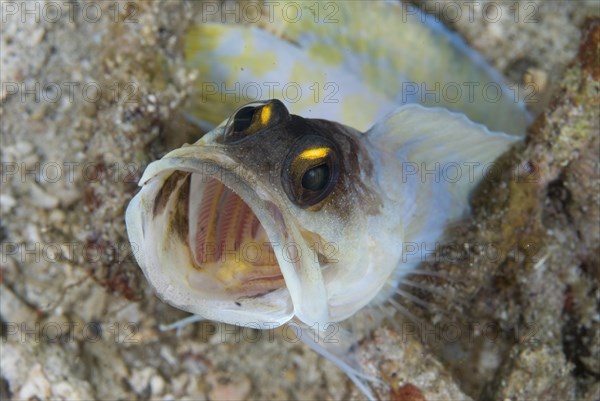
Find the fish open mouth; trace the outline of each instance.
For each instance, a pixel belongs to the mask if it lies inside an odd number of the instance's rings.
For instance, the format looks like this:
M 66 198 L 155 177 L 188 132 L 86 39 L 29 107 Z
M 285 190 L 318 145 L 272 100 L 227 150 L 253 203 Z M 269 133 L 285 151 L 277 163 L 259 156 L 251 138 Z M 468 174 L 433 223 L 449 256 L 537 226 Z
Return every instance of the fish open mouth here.
M 216 178 L 200 174 L 192 174 L 190 182 L 189 213 L 189 244 L 197 269 L 207 274 L 227 292 L 239 297 L 256 297 L 285 287 L 285 281 L 265 229 L 252 209 L 237 193 Z

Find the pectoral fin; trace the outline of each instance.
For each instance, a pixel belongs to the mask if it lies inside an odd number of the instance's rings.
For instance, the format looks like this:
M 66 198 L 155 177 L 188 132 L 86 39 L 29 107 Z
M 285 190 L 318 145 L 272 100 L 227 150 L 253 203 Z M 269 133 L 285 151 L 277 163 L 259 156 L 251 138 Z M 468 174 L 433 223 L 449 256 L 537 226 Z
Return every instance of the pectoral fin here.
M 436 241 L 448 223 L 460 217 L 469 209 L 469 197 L 475 187 L 498 170 L 495 160 L 521 138 L 498 132 L 489 131 L 485 126 L 472 122 L 464 115 L 437 108 L 427 108 L 417 105 L 407 105 L 400 108 L 367 132 L 367 137 L 380 154 L 381 171 L 379 178 L 388 195 L 398 203 L 403 214 L 405 242 L 430 243 Z

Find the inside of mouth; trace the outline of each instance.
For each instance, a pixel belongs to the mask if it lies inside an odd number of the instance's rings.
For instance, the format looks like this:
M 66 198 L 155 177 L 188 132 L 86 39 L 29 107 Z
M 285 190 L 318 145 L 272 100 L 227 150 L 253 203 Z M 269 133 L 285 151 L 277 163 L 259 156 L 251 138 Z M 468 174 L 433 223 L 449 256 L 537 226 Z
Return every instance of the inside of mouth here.
M 222 289 L 239 297 L 256 297 L 284 287 L 285 283 L 273 249 L 269 243 L 269 239 L 263 226 L 250 207 L 240 196 L 217 179 L 197 174 L 192 174 L 191 187 L 194 196 L 190 196 L 189 235 L 190 246 L 198 269 L 208 274 L 221 285 Z

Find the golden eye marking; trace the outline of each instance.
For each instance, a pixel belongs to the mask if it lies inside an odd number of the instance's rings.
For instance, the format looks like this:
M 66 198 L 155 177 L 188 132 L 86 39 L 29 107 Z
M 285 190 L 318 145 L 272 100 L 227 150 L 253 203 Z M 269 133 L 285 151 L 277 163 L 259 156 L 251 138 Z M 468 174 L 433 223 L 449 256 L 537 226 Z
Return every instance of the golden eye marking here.
M 262 126 L 265 126 L 269 121 L 271 117 L 272 111 L 272 106 L 273 105 L 270 104 L 266 105 L 261 108 L 260 117 L 260 122 Z
M 312 160 L 324 158 L 329 154 L 330 150 L 329 148 L 323 147 L 318 147 L 320 148 L 316 148 L 308 149 L 302 152 L 298 157 L 300 159 L 308 160 Z

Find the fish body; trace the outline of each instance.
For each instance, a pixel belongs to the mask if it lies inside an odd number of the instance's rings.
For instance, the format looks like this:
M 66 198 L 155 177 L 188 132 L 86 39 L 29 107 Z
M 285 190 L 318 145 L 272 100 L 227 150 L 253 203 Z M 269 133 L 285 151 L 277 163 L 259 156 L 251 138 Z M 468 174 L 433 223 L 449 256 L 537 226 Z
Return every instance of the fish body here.
M 139 265 L 160 298 L 176 307 L 204 318 L 237 325 L 273 327 L 294 321 L 305 327 L 325 327 L 332 322 L 346 322 L 370 305 L 382 304 L 391 296 L 402 277 L 418 266 L 419 259 L 406 258 L 406 246 L 411 243 L 432 250 L 448 225 L 468 213 L 470 192 L 484 179 L 495 159 L 521 138 L 498 131 L 523 134 L 530 118 L 522 104 L 511 99 L 493 104 L 480 97 L 444 104 L 407 99 L 402 83 L 498 82 L 501 93 L 508 91 L 494 71 L 439 28 L 425 27 L 413 18 L 398 24 L 400 2 L 371 2 L 369 8 L 358 7 L 362 2 L 339 2 L 341 25 L 287 22 L 276 18 L 267 26 L 207 24 L 192 29 L 185 44 L 187 65 L 199 71 L 198 95 L 188 115 L 210 131 L 194 143 L 174 150 L 149 165 L 139 183 L 141 188 L 126 210 L 127 231 Z M 226 88 L 260 82 L 293 82 L 308 94 L 313 83 L 337 83 L 339 102 L 326 102 L 315 99 L 253 101 L 247 96 L 224 96 Z M 355 340 L 347 331 L 339 344 L 323 344 L 302 338 L 345 371 L 371 399 L 350 351 Z M 400 46 L 395 35 L 406 39 Z
M 140 182 L 142 189 L 130 203 L 126 215 L 128 233 L 140 265 L 162 299 L 184 310 L 231 324 L 284 323 L 295 317 L 308 325 L 343 321 L 373 300 L 390 280 L 413 267 L 413 263 L 402 263 L 403 243 L 434 244 L 448 224 L 457 219 L 468 210 L 468 196 L 490 163 L 519 138 L 500 133 L 494 133 L 460 115 L 441 109 L 431 109 L 416 105 L 404 106 L 365 133 L 339 123 L 291 115 L 280 100 L 272 100 L 244 106 L 228 120 L 193 144 L 175 150 L 149 165 Z M 454 168 L 473 167 L 469 174 L 451 181 L 435 178 L 425 180 L 415 170 L 435 168 L 435 163 Z M 243 122 L 248 115 L 256 121 L 249 125 Z

